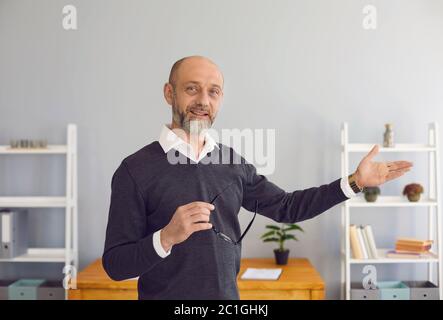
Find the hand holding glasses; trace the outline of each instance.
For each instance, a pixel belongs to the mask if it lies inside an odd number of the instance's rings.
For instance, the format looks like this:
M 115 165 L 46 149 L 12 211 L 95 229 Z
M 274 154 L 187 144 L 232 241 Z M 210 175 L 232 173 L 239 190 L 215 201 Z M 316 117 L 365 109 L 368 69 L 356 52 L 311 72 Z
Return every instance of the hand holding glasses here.
M 258 208 L 258 201 L 256 201 L 255 204 L 255 208 L 254 215 L 252 219 L 243 233 L 240 237 L 238 241 L 233 240 L 228 236 L 220 231 L 212 224 L 212 229 L 216 234 L 218 236 L 225 241 L 226 241 L 234 245 L 236 245 L 240 244 L 242 240 L 250 228 L 256 216 Z M 218 194 L 214 197 L 210 203 L 214 204 L 215 200 L 233 184 L 231 182 L 228 186 L 223 189 L 223 191 Z

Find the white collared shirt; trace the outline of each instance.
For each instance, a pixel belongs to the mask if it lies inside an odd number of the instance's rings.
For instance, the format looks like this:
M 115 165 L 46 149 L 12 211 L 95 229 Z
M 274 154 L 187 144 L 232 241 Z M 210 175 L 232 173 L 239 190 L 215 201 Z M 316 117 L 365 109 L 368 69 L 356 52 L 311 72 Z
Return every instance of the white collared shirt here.
M 215 147 L 219 148 L 218 144 L 214 140 L 208 133 L 205 134 L 204 141 L 204 145 L 202 150 L 197 158 L 193 149 L 190 144 L 189 144 L 182 139 L 173 131 L 172 131 L 168 125 L 164 125 L 160 133 L 159 142 L 164 152 L 166 153 L 172 149 L 174 149 L 178 151 L 189 159 L 197 163 L 201 161 L 207 154 L 213 151 Z M 167 257 L 171 252 L 172 248 L 166 252 L 161 244 L 160 237 L 161 228 L 153 234 L 153 246 L 158 255 L 163 258 Z M 347 176 L 341 179 L 340 184 L 342 190 L 346 197 L 350 198 L 356 195 L 349 184 Z
M 197 163 L 201 161 L 207 154 L 213 151 L 214 147 L 220 148 L 219 147 L 215 140 L 207 133 L 204 136 L 204 144 L 203 148 L 200 153 L 198 158 L 197 158 L 193 149 L 190 144 L 186 142 L 182 139 L 172 130 L 171 130 L 169 125 L 164 125 L 160 134 L 159 141 L 160 144 L 165 153 L 166 153 L 172 149 L 174 149 L 178 151 L 192 161 Z

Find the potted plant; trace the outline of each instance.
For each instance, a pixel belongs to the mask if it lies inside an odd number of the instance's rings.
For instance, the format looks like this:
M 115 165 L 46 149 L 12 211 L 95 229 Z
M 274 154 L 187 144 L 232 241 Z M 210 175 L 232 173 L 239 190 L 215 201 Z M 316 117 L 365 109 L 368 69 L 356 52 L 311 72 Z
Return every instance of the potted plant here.
M 374 202 L 376 201 L 378 196 L 380 193 L 380 188 L 376 186 L 374 187 L 365 187 L 363 191 L 364 192 L 364 196 L 367 202 Z
M 304 232 L 304 230 L 299 226 L 295 224 L 282 223 L 281 226 L 271 225 L 266 225 L 266 229 L 270 229 L 260 237 L 265 242 L 276 242 L 279 244 L 279 248 L 274 250 L 276 264 L 281 265 L 286 265 L 288 260 L 289 250 L 284 247 L 284 242 L 287 240 L 292 240 L 299 241 L 293 234 L 289 234 L 290 231 L 294 232 L 298 230 Z
M 409 201 L 414 202 L 416 202 L 420 200 L 420 196 L 424 191 L 423 187 L 420 184 L 416 183 L 412 183 L 405 186 L 402 194 L 407 196 Z

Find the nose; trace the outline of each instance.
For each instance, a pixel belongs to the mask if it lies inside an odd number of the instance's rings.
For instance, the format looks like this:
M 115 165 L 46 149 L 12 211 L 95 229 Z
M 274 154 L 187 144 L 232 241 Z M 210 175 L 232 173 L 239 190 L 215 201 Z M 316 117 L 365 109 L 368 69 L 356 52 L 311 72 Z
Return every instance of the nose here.
M 208 93 L 204 90 L 202 90 L 199 95 L 198 98 L 197 105 L 204 107 L 209 107 L 209 97 Z

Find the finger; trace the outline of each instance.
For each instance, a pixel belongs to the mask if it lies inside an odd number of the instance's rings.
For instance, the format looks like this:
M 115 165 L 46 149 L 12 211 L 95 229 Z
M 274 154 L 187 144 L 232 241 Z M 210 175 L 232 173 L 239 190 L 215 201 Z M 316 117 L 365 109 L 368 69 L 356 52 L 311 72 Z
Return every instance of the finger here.
M 408 161 L 396 161 L 394 162 L 388 162 L 387 165 L 390 171 L 395 170 L 401 169 L 404 168 L 409 168 L 413 166 L 413 163 Z
M 189 208 L 186 212 L 187 217 L 188 216 L 192 216 L 202 214 L 209 216 L 211 212 L 209 209 L 200 207 L 195 207 L 190 209 Z
M 210 229 L 212 228 L 212 224 L 210 223 L 196 223 L 191 226 L 191 231 L 194 232 L 204 230 Z
M 374 146 L 371 150 L 365 157 L 366 159 L 370 160 L 377 155 L 379 151 L 379 147 L 378 145 L 374 145 Z
M 399 171 L 393 172 L 388 174 L 386 178 L 386 181 L 392 180 L 397 178 L 401 176 L 408 171 L 410 170 L 401 170 Z
M 214 210 L 215 208 L 216 207 L 212 204 L 207 202 L 198 201 L 193 202 L 189 203 L 184 206 L 185 209 L 190 209 L 196 207 L 201 207 L 206 208 L 210 210 Z
M 401 171 L 405 171 L 406 172 L 411 170 L 409 166 L 408 168 L 402 168 L 394 170 L 389 170 L 389 173 L 397 172 Z
M 190 221 L 193 223 L 205 222 L 209 222 L 209 215 L 201 214 L 197 214 L 190 217 Z
M 409 161 L 401 160 L 399 161 L 395 161 L 387 162 L 387 165 L 408 165 L 413 166 L 413 163 Z

